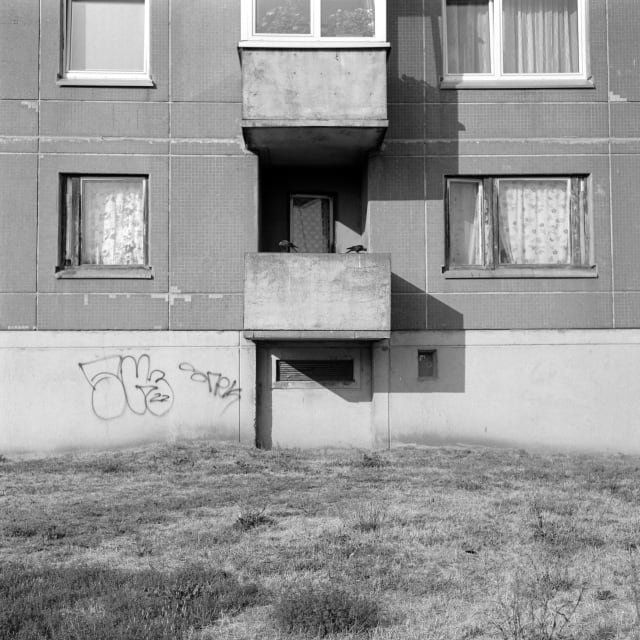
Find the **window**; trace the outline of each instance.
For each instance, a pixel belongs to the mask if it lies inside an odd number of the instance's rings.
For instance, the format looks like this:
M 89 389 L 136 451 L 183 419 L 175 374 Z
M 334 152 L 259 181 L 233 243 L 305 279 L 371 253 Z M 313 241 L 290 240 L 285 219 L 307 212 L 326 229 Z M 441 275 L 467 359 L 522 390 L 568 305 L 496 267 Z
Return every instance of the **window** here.
M 66 5 L 64 39 L 64 71 L 61 81 L 69 84 L 150 85 L 149 64 L 149 0 L 67 0 Z
M 591 86 L 587 66 L 587 12 L 585 0 L 443 0 L 444 30 L 444 73 L 442 86 L 460 87 L 505 86 Z
M 596 276 L 592 263 L 591 237 L 586 194 L 587 178 L 578 176 L 542 176 L 538 177 L 453 177 L 447 179 L 446 192 L 447 227 L 447 263 L 445 274 L 449 277 L 464 277 L 581 276 Z
M 293 194 L 290 198 L 290 241 L 294 244 L 296 252 L 309 253 L 328 253 L 333 251 L 333 197 L 320 195 Z
M 61 185 L 62 217 L 58 277 L 124 277 L 151 278 L 151 271 L 148 265 L 147 230 L 147 176 L 111 176 L 67 175 L 62 177 Z
M 385 27 L 386 17 L 386 0 L 243 0 L 243 40 L 257 39 L 263 41 L 294 41 L 298 44 L 307 41 L 316 45 L 318 41 L 325 39 L 334 44 L 340 40 L 359 42 L 384 41 L 386 37 Z

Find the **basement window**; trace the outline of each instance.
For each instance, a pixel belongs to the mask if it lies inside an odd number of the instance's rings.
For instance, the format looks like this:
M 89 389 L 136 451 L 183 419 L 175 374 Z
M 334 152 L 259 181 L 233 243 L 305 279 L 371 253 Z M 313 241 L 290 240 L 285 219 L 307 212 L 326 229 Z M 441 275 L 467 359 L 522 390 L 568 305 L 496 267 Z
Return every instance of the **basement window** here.
M 59 265 L 57 269 L 57 277 L 104 278 L 152 278 L 152 273 L 148 264 L 147 221 L 148 197 L 147 192 L 148 176 L 76 175 L 66 175 L 61 177 L 61 212 Z
M 443 269 L 446 277 L 596 277 L 597 273 L 593 261 L 591 222 L 587 209 L 587 178 L 583 176 L 540 176 L 534 177 L 450 177 L 446 183 L 446 265 Z
M 256 40 L 284 44 L 295 41 L 296 46 L 304 46 L 305 41 L 313 47 L 324 41 L 335 47 L 337 42 L 344 41 L 357 46 L 358 43 L 384 42 L 386 38 L 386 0 L 243 0 L 242 10 L 243 18 L 243 41 Z
M 121 86 L 152 86 L 149 69 L 149 20 L 150 0 L 67 0 L 64 18 L 63 61 L 63 72 L 59 84 Z

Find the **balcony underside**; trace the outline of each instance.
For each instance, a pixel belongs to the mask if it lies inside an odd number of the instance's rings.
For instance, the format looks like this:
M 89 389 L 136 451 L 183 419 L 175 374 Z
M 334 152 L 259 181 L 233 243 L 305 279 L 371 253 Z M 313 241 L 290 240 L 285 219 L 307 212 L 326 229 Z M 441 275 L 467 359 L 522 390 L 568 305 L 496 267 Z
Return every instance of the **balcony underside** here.
M 247 146 L 269 164 L 278 165 L 312 164 L 333 166 L 355 164 L 363 160 L 371 150 L 377 149 L 383 140 L 388 124 L 387 120 L 359 122 L 268 121 L 244 120 L 242 124 L 245 139 Z

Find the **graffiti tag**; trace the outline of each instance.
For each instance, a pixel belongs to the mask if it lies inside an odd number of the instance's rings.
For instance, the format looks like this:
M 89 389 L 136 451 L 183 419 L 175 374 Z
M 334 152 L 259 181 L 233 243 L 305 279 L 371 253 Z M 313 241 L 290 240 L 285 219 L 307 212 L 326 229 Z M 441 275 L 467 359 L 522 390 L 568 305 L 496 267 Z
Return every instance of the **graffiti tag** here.
M 229 378 L 220 373 L 209 371 L 202 371 L 197 369 L 191 364 L 187 362 L 183 362 L 179 365 L 179 369 L 190 374 L 190 379 L 195 382 L 206 384 L 209 393 L 215 397 L 224 398 L 229 398 L 232 400 L 229 404 L 240 400 L 241 390 L 237 385 L 237 380 Z
M 173 391 L 165 377 L 165 372 L 159 369 L 152 369 L 149 354 L 143 354 L 137 358 L 133 356 L 112 356 L 78 364 L 81 370 L 92 389 L 92 409 L 97 417 L 106 420 L 111 420 L 123 415 L 127 409 L 137 415 L 143 415 L 147 412 L 155 416 L 162 416 L 169 412 L 172 407 L 174 399 Z

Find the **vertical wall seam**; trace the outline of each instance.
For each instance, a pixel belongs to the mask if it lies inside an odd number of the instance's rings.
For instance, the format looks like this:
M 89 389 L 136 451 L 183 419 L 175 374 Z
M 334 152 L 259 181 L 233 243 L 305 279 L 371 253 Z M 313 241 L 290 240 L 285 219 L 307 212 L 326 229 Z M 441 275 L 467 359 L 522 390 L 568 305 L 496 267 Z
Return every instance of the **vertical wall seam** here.
M 41 163 L 40 159 L 41 143 L 41 96 L 42 74 L 42 0 L 39 1 L 38 8 L 38 63 L 37 81 L 38 85 L 37 100 L 37 132 L 36 155 L 36 201 L 35 205 L 36 223 L 35 227 L 36 237 L 35 292 L 35 330 L 39 330 L 39 277 L 40 255 L 39 220 L 40 212 L 40 181 Z
M 168 164 L 167 219 L 167 236 L 166 240 L 167 260 L 167 330 L 171 331 L 173 326 L 171 298 L 170 293 L 172 289 L 171 277 L 172 273 L 171 237 L 172 231 L 172 178 L 173 168 L 172 153 L 173 149 L 172 138 L 172 110 L 173 98 L 172 75 L 172 0 L 168 0 L 168 13 L 167 26 L 168 32 L 167 36 L 168 40 L 168 134 L 169 141 L 168 150 Z
M 423 157 L 422 164 L 423 175 L 424 221 L 424 260 L 425 296 L 428 289 L 428 201 L 427 156 L 427 135 L 428 99 L 426 81 L 423 85 L 423 111 L 422 134 Z M 426 57 L 427 53 L 426 36 L 427 25 L 425 0 L 422 0 L 422 7 L 423 28 L 422 33 L 422 60 L 423 70 L 422 75 L 426 80 Z M 426 323 L 425 317 L 425 326 L 429 326 Z
M 609 195 L 609 216 L 610 238 L 611 281 L 612 328 L 616 329 L 616 311 L 615 272 L 614 244 L 613 203 L 613 180 L 612 157 L 612 119 L 611 110 L 612 106 L 611 97 L 610 39 L 609 20 L 609 0 L 605 0 L 605 18 L 606 40 L 607 82 L 608 146 Z

